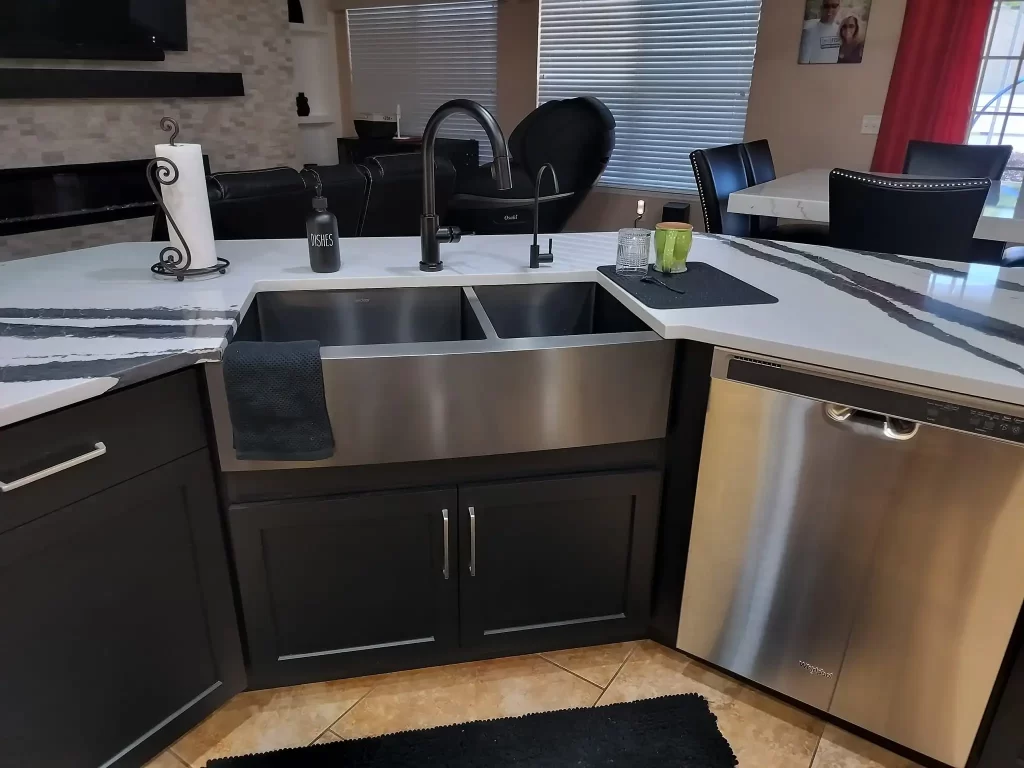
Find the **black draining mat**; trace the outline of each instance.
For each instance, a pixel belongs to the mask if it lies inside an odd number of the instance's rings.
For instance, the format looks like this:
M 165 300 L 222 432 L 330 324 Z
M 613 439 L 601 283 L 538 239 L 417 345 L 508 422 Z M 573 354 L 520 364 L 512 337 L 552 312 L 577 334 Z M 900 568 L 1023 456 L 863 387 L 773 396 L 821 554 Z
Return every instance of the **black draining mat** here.
M 726 273 L 704 262 L 689 262 L 685 273 L 671 275 L 662 274 L 650 266 L 648 276 L 684 293 L 677 293 L 658 284 L 637 278 L 627 278 L 616 274 L 614 266 L 600 266 L 598 270 L 647 307 L 658 310 L 767 304 L 778 303 L 777 298 Z

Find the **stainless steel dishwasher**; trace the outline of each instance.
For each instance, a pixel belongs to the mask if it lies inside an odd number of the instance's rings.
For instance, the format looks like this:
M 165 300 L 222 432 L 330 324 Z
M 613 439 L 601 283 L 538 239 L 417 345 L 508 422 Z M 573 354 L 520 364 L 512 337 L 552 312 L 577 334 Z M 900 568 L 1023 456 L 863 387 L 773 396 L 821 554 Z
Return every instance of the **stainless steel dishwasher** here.
M 677 643 L 680 649 L 955 767 L 966 764 L 1024 596 L 1024 409 L 863 377 L 718 349 L 715 354 Z

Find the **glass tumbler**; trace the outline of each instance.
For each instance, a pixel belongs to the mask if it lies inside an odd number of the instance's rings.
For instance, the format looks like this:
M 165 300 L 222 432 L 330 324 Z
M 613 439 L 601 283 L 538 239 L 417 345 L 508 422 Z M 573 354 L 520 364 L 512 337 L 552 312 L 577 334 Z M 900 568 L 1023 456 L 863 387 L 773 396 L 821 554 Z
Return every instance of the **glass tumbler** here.
M 651 231 L 643 228 L 626 228 L 618 231 L 618 247 L 616 267 L 616 273 L 625 277 L 632 277 L 639 278 L 647 276 L 650 256 Z

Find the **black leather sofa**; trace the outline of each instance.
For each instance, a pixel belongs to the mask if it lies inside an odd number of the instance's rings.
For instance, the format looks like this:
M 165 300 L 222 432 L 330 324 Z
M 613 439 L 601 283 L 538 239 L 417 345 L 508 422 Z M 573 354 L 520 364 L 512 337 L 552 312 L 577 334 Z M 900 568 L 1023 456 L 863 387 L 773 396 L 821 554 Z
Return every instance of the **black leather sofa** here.
M 215 238 L 220 240 L 305 238 L 305 218 L 312 210 L 312 200 L 319 179 L 330 211 L 337 217 L 340 237 L 418 235 L 422 201 L 422 169 L 420 155 L 387 155 L 367 158 L 361 165 L 310 166 L 299 171 L 285 167 L 211 174 L 206 178 Z M 437 162 L 437 210 L 444 220 L 455 185 L 455 170 L 449 161 L 440 158 Z M 161 211 L 154 219 L 152 240 L 167 241 L 167 223 Z

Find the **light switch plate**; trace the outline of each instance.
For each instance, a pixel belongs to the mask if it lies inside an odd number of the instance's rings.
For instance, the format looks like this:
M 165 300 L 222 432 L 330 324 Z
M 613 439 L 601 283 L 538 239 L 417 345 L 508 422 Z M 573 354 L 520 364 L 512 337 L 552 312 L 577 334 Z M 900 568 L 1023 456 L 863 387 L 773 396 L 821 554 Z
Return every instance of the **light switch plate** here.
M 861 133 L 867 135 L 877 135 L 879 134 L 882 117 L 881 115 L 864 115 L 862 122 Z

